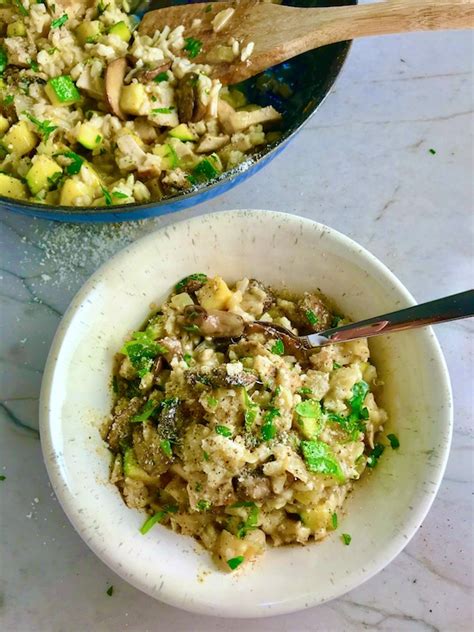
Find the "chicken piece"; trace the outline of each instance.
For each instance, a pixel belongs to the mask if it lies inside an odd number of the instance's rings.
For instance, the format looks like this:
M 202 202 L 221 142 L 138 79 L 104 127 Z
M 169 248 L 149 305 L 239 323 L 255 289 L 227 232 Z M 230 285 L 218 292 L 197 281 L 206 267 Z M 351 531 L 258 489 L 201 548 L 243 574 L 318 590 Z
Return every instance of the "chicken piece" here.
M 201 139 L 195 149 L 195 153 L 211 153 L 219 150 L 225 146 L 231 138 L 227 135 L 214 136 L 210 134 L 205 134 Z
M 271 106 L 264 107 L 253 111 L 237 111 L 225 101 L 220 98 L 218 106 L 218 118 L 226 133 L 231 135 L 244 130 L 253 125 L 278 121 L 281 119 L 281 115 Z

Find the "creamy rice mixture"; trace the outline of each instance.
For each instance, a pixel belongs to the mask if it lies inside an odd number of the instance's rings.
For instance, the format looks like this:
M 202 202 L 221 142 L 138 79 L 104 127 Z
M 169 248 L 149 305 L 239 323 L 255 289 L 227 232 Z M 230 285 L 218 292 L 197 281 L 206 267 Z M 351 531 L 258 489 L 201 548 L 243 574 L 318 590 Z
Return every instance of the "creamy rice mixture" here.
M 282 117 L 272 106 L 261 107 L 248 103 L 242 91 L 209 78 L 210 67 L 193 61 L 200 51 L 201 42 L 182 26 L 171 30 L 167 27 L 151 36 L 137 34 L 137 22 L 126 0 L 96 0 L 82 15 L 76 5 L 47 0 L 2 0 L 0 4 L 0 195 L 40 203 L 70 206 L 100 206 L 157 200 L 179 194 L 212 180 L 243 161 L 258 148 L 278 138 L 279 132 L 272 129 Z M 222 56 L 247 60 L 252 54 L 251 42 L 241 49 L 236 40 L 222 47 Z M 223 11 L 215 16 L 215 30 L 228 22 L 229 16 Z
M 366 340 L 327 346 L 313 352 L 302 352 L 286 335 L 259 325 L 259 321 L 279 325 L 301 334 L 328 329 L 343 319 L 333 313 L 320 293 L 308 292 L 299 297 L 273 291 L 256 280 L 244 278 L 231 287 L 221 278 L 194 274 L 179 282 L 170 297 L 154 312 L 140 331 L 134 332 L 118 354 L 113 380 L 115 399 L 111 418 L 104 424 L 103 435 L 113 455 L 111 478 L 129 507 L 144 510 L 149 514 L 140 531 L 145 535 L 157 522 L 196 538 L 210 551 L 219 567 L 229 572 L 264 552 L 267 546 L 320 540 L 336 528 L 345 498 L 367 467 L 374 467 L 384 447 L 374 440 L 388 418 L 375 401 L 379 383 Z M 351 536 L 343 534 L 344 543 L 348 544 Z

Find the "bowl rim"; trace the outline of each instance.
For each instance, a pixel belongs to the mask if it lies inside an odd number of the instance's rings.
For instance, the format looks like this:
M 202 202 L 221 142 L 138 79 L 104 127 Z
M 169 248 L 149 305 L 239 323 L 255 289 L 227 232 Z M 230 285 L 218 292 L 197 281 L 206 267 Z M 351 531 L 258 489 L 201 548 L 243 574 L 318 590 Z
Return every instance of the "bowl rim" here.
M 84 533 L 86 525 L 81 523 L 81 514 L 76 510 L 74 497 L 64 485 L 62 455 L 55 450 L 55 442 L 49 417 L 50 401 L 59 351 L 68 334 L 71 323 L 80 307 L 84 303 L 96 283 L 121 259 L 125 260 L 138 252 L 144 242 L 152 242 L 158 234 L 169 229 L 169 225 L 150 233 L 122 249 L 97 269 L 77 292 L 63 316 L 54 337 L 46 362 L 41 387 L 39 403 L 39 423 L 42 452 L 48 474 L 59 502 L 75 530 L 97 557 L 125 581 L 154 598 L 175 607 L 203 615 L 231 618 L 260 618 L 296 612 L 336 599 L 366 582 L 390 564 L 408 544 L 415 535 L 426 516 L 437 494 L 444 475 L 450 451 L 453 429 L 453 398 L 449 373 L 441 347 L 431 327 L 416 330 L 416 335 L 426 337 L 426 341 L 431 347 L 431 353 L 439 369 L 439 389 L 443 391 L 446 440 L 439 450 L 439 460 L 435 471 L 430 474 L 431 484 L 430 493 L 425 493 L 415 508 L 407 516 L 402 536 L 392 540 L 391 545 L 357 575 L 353 574 L 345 584 L 328 590 L 328 594 L 323 598 L 315 596 L 312 600 L 305 595 L 275 602 L 270 605 L 255 604 L 249 605 L 239 604 L 238 609 L 222 608 L 209 611 L 207 603 L 203 600 L 185 604 L 178 594 L 163 590 L 158 597 L 144 579 L 130 579 L 114 554 L 104 549 L 98 541 Z M 275 211 L 251 209 L 252 214 L 266 215 L 274 219 L 300 223 L 307 228 L 311 227 L 327 234 L 347 250 L 361 256 L 383 273 L 408 306 L 416 305 L 415 299 L 387 266 L 365 248 L 346 235 L 323 224 L 302 216 Z M 236 209 L 205 214 L 175 222 L 171 225 L 188 225 L 192 230 L 192 224 L 201 222 L 204 217 L 207 221 L 246 218 L 250 209 Z
M 244 162 L 224 172 L 219 176 L 207 183 L 194 186 L 188 191 L 156 201 L 143 202 L 136 202 L 129 204 L 117 204 L 92 207 L 88 206 L 73 206 L 37 204 L 33 202 L 11 198 L 0 195 L 0 208 L 33 216 L 38 218 L 51 219 L 55 216 L 57 220 L 66 221 L 103 221 L 104 214 L 110 217 L 110 221 L 124 221 L 141 218 L 144 212 L 157 211 L 151 215 L 162 215 L 198 204 L 201 196 L 205 195 L 211 197 L 218 195 L 217 189 L 226 185 L 230 187 L 239 184 L 239 177 L 247 178 L 257 171 L 278 155 L 309 121 L 327 98 L 336 82 L 340 78 L 354 41 L 348 40 L 328 45 L 341 47 L 340 51 L 333 61 L 335 65 L 334 71 L 328 75 L 323 83 L 323 95 L 307 116 L 294 128 L 282 134 L 281 138 L 258 151 L 248 156 Z M 360 0 L 352 0 L 351 4 L 357 5 Z M 128 216 L 135 213 L 136 217 L 132 218 Z

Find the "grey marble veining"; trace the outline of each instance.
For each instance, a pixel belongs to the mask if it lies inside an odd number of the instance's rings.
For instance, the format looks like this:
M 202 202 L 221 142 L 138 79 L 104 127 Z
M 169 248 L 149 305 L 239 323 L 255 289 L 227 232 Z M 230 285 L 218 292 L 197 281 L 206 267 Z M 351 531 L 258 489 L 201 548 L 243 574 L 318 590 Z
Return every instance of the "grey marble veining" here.
M 179 219 L 213 210 L 242 207 L 267 208 L 305 215 L 345 232 L 381 258 L 420 301 L 467 289 L 473 282 L 473 206 L 472 35 L 459 32 L 377 38 L 356 43 L 335 89 L 305 129 L 272 164 L 246 183 L 210 203 L 175 215 L 114 229 L 101 226 L 72 227 L 0 213 L 0 473 L 7 478 L 0 483 L 0 622 L 4 631 L 34 632 L 94 630 L 236 631 L 240 630 L 329 632 L 371 630 L 402 632 L 442 631 L 457 632 L 472 629 L 472 372 L 472 321 L 464 321 L 438 327 L 437 332 L 450 369 L 455 401 L 455 432 L 450 460 L 441 489 L 423 526 L 407 548 L 379 575 L 339 600 L 297 614 L 258 621 L 219 620 L 188 614 L 156 602 L 123 582 L 103 565 L 74 532 L 52 493 L 42 460 L 37 431 L 37 406 L 43 367 L 54 332 L 74 293 L 99 264 L 132 239 Z M 105 592 L 113 584 L 113 597 Z

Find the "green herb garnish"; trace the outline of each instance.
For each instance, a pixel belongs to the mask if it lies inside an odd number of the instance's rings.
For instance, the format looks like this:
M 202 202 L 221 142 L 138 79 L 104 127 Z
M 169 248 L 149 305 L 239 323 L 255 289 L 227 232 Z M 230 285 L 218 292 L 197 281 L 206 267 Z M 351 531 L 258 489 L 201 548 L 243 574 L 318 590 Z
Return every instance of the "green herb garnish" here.
M 341 537 L 345 545 L 348 546 L 351 542 L 352 538 L 351 535 L 344 533 L 343 533 Z
M 84 163 L 84 159 L 73 151 L 69 151 L 57 155 L 62 155 L 66 157 L 71 160 L 71 163 L 65 167 L 65 170 L 68 175 L 75 175 L 79 173 L 83 163 Z
M 39 71 L 39 67 L 38 63 L 34 60 L 31 60 L 30 63 L 30 67 L 34 72 L 38 72 Z
M 169 80 L 168 79 L 168 73 L 166 72 L 160 72 L 153 80 L 153 81 L 158 83 Z
M 245 409 L 244 413 L 245 431 L 249 432 L 255 420 L 260 409 L 258 405 L 254 403 L 248 394 L 245 388 L 243 388 L 243 396 Z
M 192 171 L 192 176 L 195 180 L 194 182 L 190 180 L 192 184 L 196 184 L 196 182 L 210 180 L 218 176 L 220 172 L 212 163 L 210 159 L 206 158 L 201 160 Z
M 217 425 L 215 428 L 216 433 L 223 436 L 228 438 L 232 436 L 232 432 L 228 427 L 221 425 Z
M 4 475 L 0 475 L 0 481 L 2 481 L 6 480 L 6 476 Z
M 172 458 L 173 455 L 172 450 L 171 443 L 169 439 L 165 439 L 160 442 L 160 447 L 162 451 L 167 457 Z
M 337 513 L 333 513 L 331 517 L 332 526 L 334 530 L 337 529 L 338 523 L 338 518 Z
M 144 535 L 157 523 L 161 522 L 165 516 L 171 513 L 175 513 L 178 511 L 178 507 L 174 505 L 167 505 L 163 510 L 159 511 L 152 516 L 147 519 L 140 529 L 140 534 Z
M 106 188 L 101 185 L 101 187 L 100 187 L 104 197 L 105 203 L 108 206 L 112 205 L 112 197 L 110 193 Z
M 51 22 L 51 28 L 56 29 L 54 28 L 59 28 L 65 24 L 68 20 L 68 16 L 65 12 L 63 15 L 56 19 Z
M 367 466 L 371 468 L 375 468 L 378 463 L 378 461 L 380 457 L 383 453 L 386 447 L 381 444 L 376 444 L 373 449 L 370 453 L 367 459 Z
M 319 440 L 314 439 L 309 441 L 302 441 L 300 445 L 307 468 L 309 471 L 334 477 L 340 482 L 345 482 L 345 477 L 338 461 L 327 444 Z
M 25 7 L 20 0 L 14 0 L 14 3 L 18 9 L 21 15 L 26 16 L 30 15 L 29 14 L 29 12 Z
M 392 449 L 397 449 L 400 447 L 400 443 L 398 438 L 396 435 L 392 434 L 388 434 L 387 437 L 387 438 L 389 441 Z
M 14 101 L 14 96 L 12 95 L 8 95 L 3 99 L 2 104 L 5 105 L 9 105 L 13 103 Z M 0 55 L 1 57 L 1 52 Z
M 333 370 L 336 370 L 341 368 L 343 366 L 335 361 L 333 361 Z
M 207 402 L 209 406 L 213 407 L 213 408 L 217 406 L 218 402 L 219 401 L 215 398 L 210 396 L 210 397 L 207 398 Z
M 271 348 L 271 352 L 274 354 L 279 355 L 283 355 L 285 352 L 284 344 L 282 340 L 281 341 L 280 339 L 275 342 Z
M 112 195 L 113 198 L 120 199 L 127 199 L 129 196 L 126 194 L 120 191 L 113 191 L 111 195 Z
M 341 320 L 343 320 L 343 316 L 337 315 L 335 315 L 332 319 L 331 324 L 331 328 L 337 328 Z
M 298 392 L 299 394 L 304 395 L 311 395 L 312 393 L 312 389 L 308 387 L 303 387 L 298 390 Z
M 207 275 L 203 273 L 194 273 L 184 278 L 176 284 L 175 288 L 175 292 L 178 293 L 182 292 L 186 285 L 191 281 L 197 281 L 202 283 L 206 283 L 208 279 Z
M 45 121 L 41 121 L 36 118 L 27 112 L 22 112 L 38 129 L 42 136 L 44 141 L 47 141 L 51 133 L 56 130 L 59 126 L 52 125 L 50 121 L 46 120 Z
M 106 10 L 109 6 L 109 4 L 104 4 L 102 0 L 99 0 L 97 7 L 97 10 L 98 16 L 102 15 Z
M 244 556 L 238 556 L 227 560 L 227 563 L 231 570 L 235 570 L 244 560 Z
M 354 384 L 352 391 L 353 397 L 347 402 L 351 408 L 351 413 L 347 416 L 343 416 L 333 413 L 328 413 L 328 420 L 339 424 L 350 436 L 351 440 L 356 440 L 361 432 L 364 432 L 366 428 L 365 420 L 367 420 L 369 415 L 367 408 L 363 406 L 366 396 L 369 391 L 369 387 L 366 382 L 361 381 Z
M 149 399 L 145 404 L 140 413 L 136 414 L 129 420 L 134 423 L 137 422 L 143 422 L 148 420 L 160 407 L 160 403 Z
M 255 503 L 251 503 L 249 506 L 250 510 L 245 521 L 239 524 L 237 531 L 237 537 L 242 539 L 246 536 L 248 532 L 256 528 L 258 522 L 259 510 Z
M 313 326 L 317 324 L 319 319 L 318 318 L 314 311 L 310 309 L 309 309 L 305 311 L 305 314 L 306 318 L 310 324 L 311 325 Z
M 188 53 L 188 57 L 192 59 L 198 55 L 201 51 L 203 45 L 202 41 L 192 37 L 187 37 L 189 38 L 185 38 L 185 43 L 184 50 Z
M 114 588 L 112 584 L 107 590 L 106 593 L 108 596 L 112 596 L 113 594 Z
M 174 108 L 175 107 L 164 107 L 162 108 L 155 108 L 151 110 L 153 112 L 151 113 L 169 114 L 173 112 Z
M 197 507 L 199 511 L 207 511 L 210 509 L 211 505 L 211 504 L 209 501 L 205 500 L 201 500 L 197 503 Z
M 129 357 L 132 365 L 137 371 L 140 378 L 149 372 L 153 363 L 153 359 L 159 354 L 164 355 L 169 350 L 157 343 L 144 332 L 137 331 L 133 333 L 133 339 L 124 344 L 120 352 Z
M 203 457 L 205 461 L 209 461 L 210 457 L 208 453 L 204 450 L 203 451 Z
M 0 46 L 0 76 L 4 72 L 8 64 L 8 58 L 7 53 L 4 48 Z M 3 102 L 5 103 L 5 99 Z
M 212 6 L 213 5 L 209 4 L 205 7 L 204 11 L 207 13 L 212 11 Z
M 436 150 L 435 150 L 432 148 L 430 148 L 429 151 L 430 154 L 435 155 L 437 153 Z

